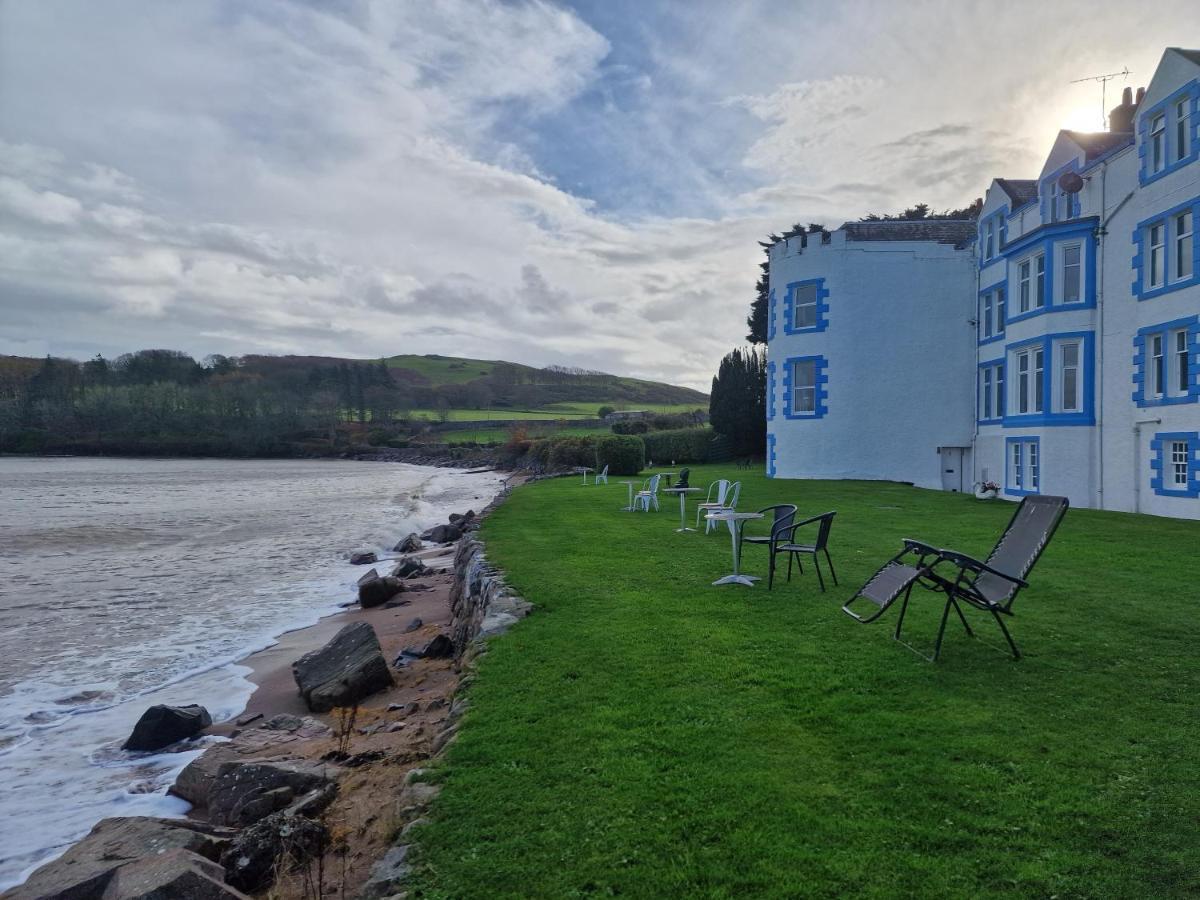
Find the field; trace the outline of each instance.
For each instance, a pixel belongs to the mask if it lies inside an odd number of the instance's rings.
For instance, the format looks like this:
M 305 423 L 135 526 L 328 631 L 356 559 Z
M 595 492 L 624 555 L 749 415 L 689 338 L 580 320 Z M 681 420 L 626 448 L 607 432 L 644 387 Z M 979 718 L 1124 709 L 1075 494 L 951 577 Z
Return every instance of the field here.
M 617 409 L 626 408 L 666 413 L 689 412 L 698 408 L 707 411 L 707 404 L 645 404 L 639 405 L 593 402 L 553 403 L 536 409 L 491 408 L 487 409 L 451 409 L 446 411 L 447 419 L 451 421 L 547 420 L 594 419 L 600 407 L 610 405 Z M 431 409 L 414 409 L 409 414 L 412 418 L 439 421 L 439 411 Z
M 495 365 L 494 361 L 471 360 L 448 357 L 412 355 L 400 355 L 385 359 L 389 368 L 412 370 L 426 377 L 433 384 L 462 384 L 491 373 Z
M 876 626 L 859 626 L 838 608 L 907 535 L 985 555 L 1013 511 L 1010 504 L 879 483 L 774 481 L 730 467 L 694 467 L 694 485 L 718 476 L 743 478 L 743 509 L 794 500 L 805 514 L 838 510 L 830 546 L 842 585 L 822 594 L 811 571 L 773 589 L 710 585 L 731 568 L 728 534 L 675 534 L 678 504 L 669 497 L 658 514 L 623 514 L 624 486 L 582 487 L 576 479 L 542 481 L 519 489 L 483 526 L 490 556 L 537 609 L 483 657 L 458 740 L 433 775 L 445 785 L 428 824 L 418 831 L 412 897 L 596 896 L 807 897 L 1186 897 L 1200 893 L 1200 742 L 1197 586 L 1200 582 L 1200 523 L 1072 509 L 1016 604 L 1013 631 L 1026 656 L 1017 662 L 988 646 L 1002 642 L 993 624 L 975 614 L 976 641 L 951 622 L 941 662 L 930 665 L 890 639 L 896 611 Z M 929 595 L 916 597 L 905 628 L 914 642 L 932 644 L 941 607 Z M 745 568 L 765 575 L 762 548 L 749 548 Z
M 450 444 L 505 442 L 510 438 L 510 429 L 502 427 L 464 429 L 442 432 L 434 432 L 420 437 L 420 441 Z M 532 426 L 526 430 L 527 439 L 536 439 L 552 435 L 559 436 L 579 436 L 602 435 L 611 433 L 610 429 L 604 426 L 559 427 L 552 423 L 542 426 Z

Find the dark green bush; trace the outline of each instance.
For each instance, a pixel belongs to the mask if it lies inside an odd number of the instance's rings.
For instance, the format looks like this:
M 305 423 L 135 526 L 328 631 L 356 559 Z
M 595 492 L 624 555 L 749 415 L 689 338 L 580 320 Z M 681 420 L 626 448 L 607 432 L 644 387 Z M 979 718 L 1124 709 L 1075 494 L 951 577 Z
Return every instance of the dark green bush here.
M 546 458 L 546 465 L 552 469 L 556 469 L 577 466 L 596 467 L 596 439 L 591 437 L 564 436 L 545 440 L 549 445 Z
M 613 435 L 600 438 L 596 445 L 597 464 L 601 469 L 607 464 L 610 475 L 637 475 L 645 466 L 645 445 L 641 437 Z
M 649 431 L 649 427 L 648 423 L 642 420 L 628 420 L 624 421 L 619 421 L 613 424 L 611 429 L 614 434 L 621 435 L 637 435 L 644 434 Z
M 642 437 L 647 458 L 654 461 L 659 465 L 672 463 L 701 463 L 709 460 L 710 446 L 714 436 L 711 428 L 704 427 L 650 432 Z

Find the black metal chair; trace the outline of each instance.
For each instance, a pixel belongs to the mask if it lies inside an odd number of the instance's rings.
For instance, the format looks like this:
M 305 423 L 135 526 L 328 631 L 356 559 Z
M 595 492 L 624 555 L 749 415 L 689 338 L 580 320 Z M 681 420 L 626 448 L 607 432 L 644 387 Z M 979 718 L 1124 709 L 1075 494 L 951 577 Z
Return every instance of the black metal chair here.
M 936 661 L 939 656 L 947 620 L 953 607 L 969 636 L 974 636 L 960 604 L 966 604 L 991 614 L 1004 634 L 1014 658 L 1020 659 L 1020 653 L 1001 616 L 1012 616 L 1012 606 L 1021 588 L 1028 586 L 1027 577 L 1066 514 L 1069 504 L 1066 497 L 1029 495 L 1022 500 L 986 561 L 981 561 L 958 551 L 934 547 L 916 540 L 904 539 L 904 549 L 885 565 L 842 607 L 844 612 L 862 623 L 874 622 L 902 595 L 903 600 L 894 638 L 920 655 L 925 656 L 902 640 L 900 636 L 911 593 L 915 586 L 946 595 L 946 600 L 933 653 L 927 660 Z M 878 608 L 864 616 L 851 609 L 851 605 L 863 599 Z
M 764 508 L 756 511 L 763 514 L 772 513 L 773 517 L 769 535 L 745 535 L 746 522 L 758 521 L 742 519 L 738 522 L 739 534 L 739 559 L 742 550 L 747 544 L 767 546 L 769 557 L 769 569 L 768 584 L 769 590 L 773 582 L 777 545 L 793 523 L 798 507 L 792 504 L 780 504 Z
M 824 553 L 835 587 L 839 584 L 828 550 L 828 542 L 833 520 L 837 511 L 831 511 L 791 525 L 782 536 L 784 542 L 777 545 L 774 552 L 788 554 L 788 567 L 787 580 L 790 584 L 793 559 L 803 575 L 803 569 L 800 557 L 804 555 L 811 556 L 813 565 L 816 570 L 822 592 L 826 592 L 818 554 Z M 811 544 L 797 543 L 795 535 L 800 528 L 814 524 L 819 526 L 814 540 Z

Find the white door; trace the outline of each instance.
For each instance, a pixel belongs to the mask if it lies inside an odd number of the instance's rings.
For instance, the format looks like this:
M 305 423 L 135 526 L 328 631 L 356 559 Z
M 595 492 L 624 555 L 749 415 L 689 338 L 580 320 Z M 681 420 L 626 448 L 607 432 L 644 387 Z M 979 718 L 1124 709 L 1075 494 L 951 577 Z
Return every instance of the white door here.
M 940 460 L 942 489 L 946 491 L 960 492 L 964 489 L 962 469 L 965 448 L 959 447 L 938 447 Z

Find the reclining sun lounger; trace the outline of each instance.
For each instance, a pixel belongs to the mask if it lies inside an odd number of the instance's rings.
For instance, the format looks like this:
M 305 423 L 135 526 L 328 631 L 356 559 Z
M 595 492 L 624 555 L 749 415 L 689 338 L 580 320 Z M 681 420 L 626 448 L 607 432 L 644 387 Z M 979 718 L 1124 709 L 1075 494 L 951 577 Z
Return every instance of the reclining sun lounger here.
M 964 603 L 991 614 L 1001 629 L 1015 658 L 1021 655 L 1001 616 L 1012 616 L 1012 605 L 1021 588 L 1027 586 L 1026 578 L 1058 527 L 1070 504 L 1065 497 L 1031 495 L 1024 497 L 988 558 L 983 562 L 959 551 L 933 547 L 920 541 L 904 539 L 904 549 L 881 568 L 843 607 L 843 611 L 862 623 L 874 622 L 897 600 L 903 598 L 894 638 L 920 654 L 915 648 L 901 640 L 901 630 L 912 590 L 917 586 L 947 596 L 932 657 L 925 657 L 935 662 L 939 655 L 950 608 L 955 610 L 969 636 L 974 636 L 960 604 Z M 862 615 L 850 607 L 864 600 L 876 608 Z

